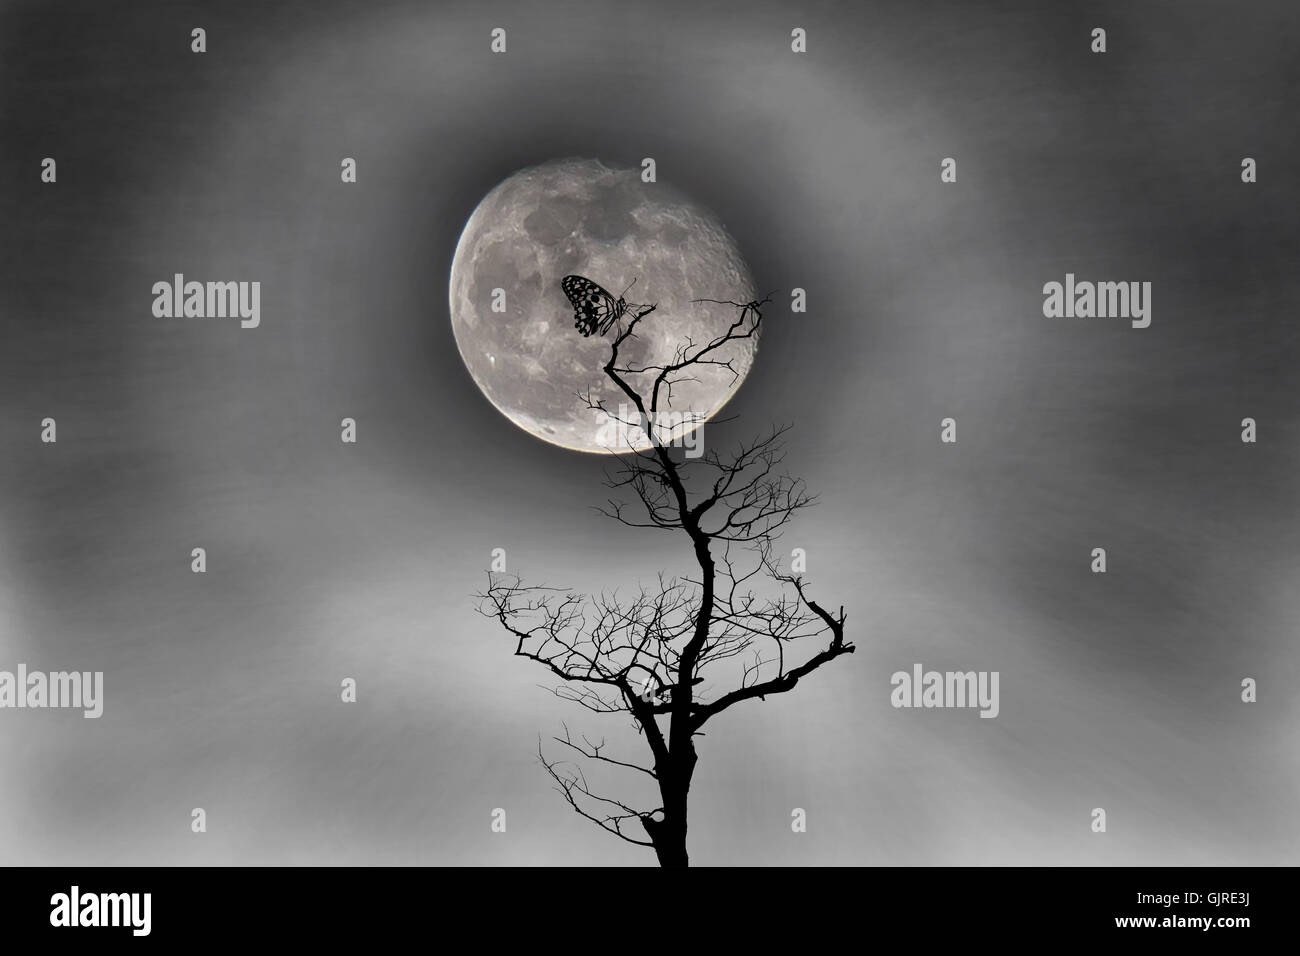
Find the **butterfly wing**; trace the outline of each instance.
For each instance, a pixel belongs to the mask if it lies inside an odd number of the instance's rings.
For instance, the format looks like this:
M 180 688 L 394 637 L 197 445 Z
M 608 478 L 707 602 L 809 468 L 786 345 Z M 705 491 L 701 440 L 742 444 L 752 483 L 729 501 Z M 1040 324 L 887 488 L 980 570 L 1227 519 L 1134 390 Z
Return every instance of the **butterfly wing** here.
M 626 305 L 620 300 L 616 302 L 611 295 L 595 282 L 578 275 L 568 275 L 561 280 L 561 287 L 574 309 L 575 327 L 585 337 L 597 333 L 603 335 L 626 310 Z

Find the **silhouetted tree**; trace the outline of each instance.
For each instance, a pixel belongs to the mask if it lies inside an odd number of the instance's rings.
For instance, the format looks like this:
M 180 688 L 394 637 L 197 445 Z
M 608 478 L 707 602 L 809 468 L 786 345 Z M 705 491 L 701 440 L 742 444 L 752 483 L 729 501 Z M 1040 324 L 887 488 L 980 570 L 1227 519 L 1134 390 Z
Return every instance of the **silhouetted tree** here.
M 655 306 L 631 308 L 602 369 L 628 400 L 617 415 L 587 393 L 587 406 L 628 428 L 628 448 L 607 476 L 608 487 L 635 495 L 636 509 L 616 497 L 597 510 L 626 525 L 679 532 L 689 545 L 695 569 L 682 578 L 659 575 L 656 585 L 624 600 L 525 584 L 517 577 L 491 573 L 479 610 L 500 622 L 516 639 L 515 654 L 542 664 L 562 682 L 554 693 L 599 714 L 628 713 L 650 751 L 650 766 L 613 758 L 604 744 L 569 732 L 553 739 L 576 756 L 651 777 L 661 805 L 648 811 L 593 791 L 581 766 L 547 758 L 539 742 L 539 758 L 574 811 L 626 841 L 653 848 L 662 866 L 687 866 L 688 796 L 697 759 L 695 739 L 712 718 L 739 703 L 789 691 L 819 667 L 856 648 L 844 639 L 845 610 L 832 613 L 810 597 L 803 576 L 781 571 L 772 544 L 795 513 L 814 502 L 801 481 L 782 472 L 784 426 L 724 454 L 711 447 L 696 457 L 683 456 L 673 443 L 696 421 L 674 421 L 669 415 L 672 387 L 707 365 L 737 374 L 727 344 L 757 336 L 766 300 L 728 303 L 739 311 L 726 331 L 704 344 L 687 341 L 662 365 L 632 366 L 619 358 L 620 350 Z M 722 677 L 726 690 L 702 689 L 702 683 Z

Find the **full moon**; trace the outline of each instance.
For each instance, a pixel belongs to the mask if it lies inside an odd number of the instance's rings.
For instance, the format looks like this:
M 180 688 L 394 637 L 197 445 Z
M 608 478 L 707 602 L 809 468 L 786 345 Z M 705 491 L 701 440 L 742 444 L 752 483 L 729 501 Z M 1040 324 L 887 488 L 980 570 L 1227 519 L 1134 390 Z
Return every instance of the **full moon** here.
M 610 437 L 608 420 L 587 406 L 586 393 L 616 414 L 627 398 L 602 371 L 619 328 L 586 339 L 575 329 L 573 309 L 560 287 L 566 274 L 585 275 L 617 299 L 627 286 L 627 302 L 657 305 L 619 349 L 619 364 L 642 367 L 670 362 L 682 345 L 702 345 L 721 335 L 740 314 L 732 305 L 691 301 L 705 298 L 746 303 L 756 297 L 750 272 L 733 239 L 711 212 L 665 184 L 642 182 L 641 170 L 611 167 L 595 160 L 567 158 L 524 169 L 505 179 L 483 198 L 465 225 L 453 259 L 449 288 L 451 322 L 459 351 L 472 378 L 492 404 L 513 423 L 538 438 L 564 448 L 593 453 L 627 452 L 629 441 Z M 669 413 L 700 422 L 714 414 L 732 397 L 751 367 L 758 339 L 730 341 L 719 357 L 730 361 L 736 375 L 718 366 L 695 366 L 673 390 Z

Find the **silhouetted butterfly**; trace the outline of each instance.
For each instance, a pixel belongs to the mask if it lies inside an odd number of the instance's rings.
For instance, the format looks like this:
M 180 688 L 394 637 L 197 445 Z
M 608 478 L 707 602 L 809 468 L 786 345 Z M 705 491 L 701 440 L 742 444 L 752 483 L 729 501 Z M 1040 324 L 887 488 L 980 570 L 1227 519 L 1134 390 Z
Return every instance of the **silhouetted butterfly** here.
M 578 275 L 568 275 L 562 279 L 561 286 L 574 309 L 575 326 L 585 338 L 594 332 L 603 335 L 628 311 L 629 306 L 621 296 L 617 300 L 597 283 Z

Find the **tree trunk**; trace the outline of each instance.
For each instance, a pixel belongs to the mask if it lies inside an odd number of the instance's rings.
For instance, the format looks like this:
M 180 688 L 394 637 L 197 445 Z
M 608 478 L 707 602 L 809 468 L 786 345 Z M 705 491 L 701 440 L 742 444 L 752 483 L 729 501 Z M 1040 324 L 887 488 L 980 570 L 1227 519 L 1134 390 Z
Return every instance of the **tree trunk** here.
M 642 823 L 653 845 L 661 867 L 689 867 L 689 858 L 686 845 L 688 798 L 696 757 L 693 747 L 689 745 L 684 759 L 675 759 L 669 769 L 660 772 L 660 786 L 664 816 L 662 820 L 656 820 L 650 817 L 642 817 Z
M 661 867 L 689 867 L 689 859 L 686 846 L 686 822 L 684 818 L 678 821 L 666 817 L 663 821 L 645 820 L 644 825 L 653 842 L 655 851 Z

